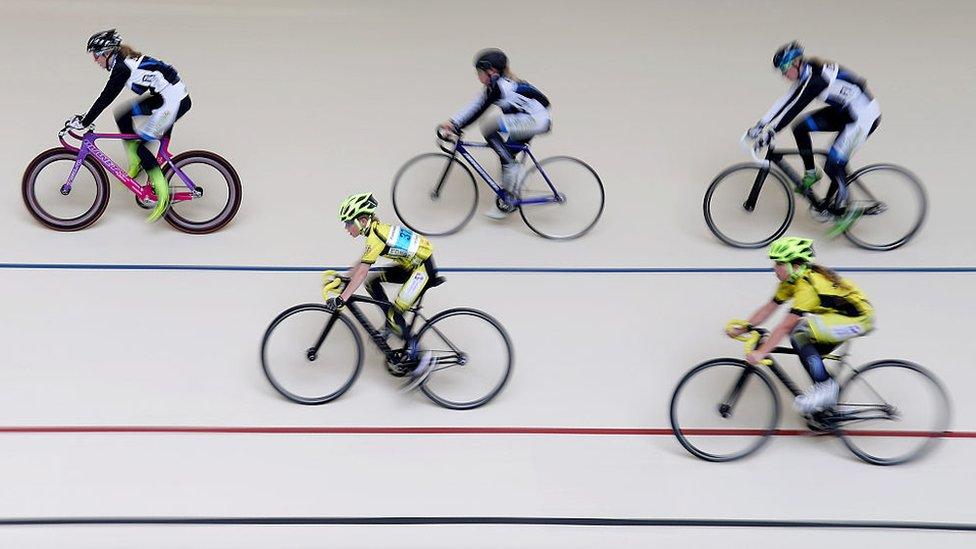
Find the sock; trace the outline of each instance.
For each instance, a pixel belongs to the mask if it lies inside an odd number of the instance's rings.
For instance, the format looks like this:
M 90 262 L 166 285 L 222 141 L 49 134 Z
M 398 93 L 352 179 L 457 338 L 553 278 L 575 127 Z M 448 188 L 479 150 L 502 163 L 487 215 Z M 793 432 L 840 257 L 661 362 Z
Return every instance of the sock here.
M 140 159 L 137 152 L 140 142 L 137 140 L 124 140 L 124 146 L 128 160 L 128 168 L 127 172 L 130 178 L 135 178 L 142 169 Z

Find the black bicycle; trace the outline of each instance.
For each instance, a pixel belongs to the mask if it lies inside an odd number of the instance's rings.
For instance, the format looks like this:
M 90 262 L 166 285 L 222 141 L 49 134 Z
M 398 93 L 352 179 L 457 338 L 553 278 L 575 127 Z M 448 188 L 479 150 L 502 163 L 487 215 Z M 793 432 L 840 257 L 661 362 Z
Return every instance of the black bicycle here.
M 384 355 L 389 373 L 402 378 L 414 370 L 424 352 L 431 351 L 433 359 L 431 371 L 419 388 L 429 398 L 442 407 L 460 410 L 477 408 L 492 400 L 504 387 L 510 376 L 513 363 L 513 353 L 510 338 L 501 324 L 488 314 L 473 308 L 454 308 L 442 311 L 429 318 L 420 313 L 423 294 L 412 309 L 406 340 L 402 348 L 391 348 L 386 334 L 373 326 L 360 307 L 360 303 L 371 304 L 385 312 L 391 303 L 353 294 L 345 307 Z M 297 404 L 315 405 L 330 402 L 345 393 L 358 377 L 363 364 L 363 343 L 349 315 L 318 303 L 306 303 L 289 308 L 275 318 L 265 332 L 261 348 L 262 367 L 269 381 L 280 394 Z M 438 286 L 444 282 L 444 277 L 434 277 L 427 289 Z M 349 278 L 336 277 L 346 283 Z
M 710 184 L 704 196 L 704 217 L 710 231 L 723 242 L 738 248 L 757 248 L 765 246 L 785 233 L 792 221 L 795 211 L 794 192 L 808 200 L 810 214 L 818 223 L 833 220 L 826 207 L 829 197 L 822 199 L 813 191 L 802 187 L 800 175 L 786 162 L 785 157 L 800 155 L 799 149 L 776 149 L 769 142 L 763 159 L 758 154 L 763 145 L 756 141 L 749 149 L 754 161 L 734 165 L 721 172 Z M 845 237 L 859 247 L 872 250 L 885 251 L 900 247 L 912 239 L 921 228 L 927 212 L 927 198 L 922 183 L 911 171 L 893 164 L 872 164 L 853 171 L 848 178 L 849 207 L 864 208 L 864 214 L 844 232 Z M 826 157 L 827 151 L 814 150 L 815 157 Z
M 834 408 L 806 416 L 807 426 L 814 434 L 834 434 L 859 458 L 868 463 L 879 465 L 901 464 L 920 457 L 930 450 L 945 434 L 949 421 L 949 399 L 941 383 L 926 369 L 911 362 L 894 359 L 874 361 L 857 368 L 850 367 L 846 359 L 850 345 L 846 343 L 824 358 L 833 370 L 838 365 L 847 374 L 840 383 L 839 402 Z M 803 431 L 777 431 L 781 408 L 774 383 L 763 369 L 738 358 L 718 358 L 701 363 L 686 374 L 675 388 L 670 405 L 670 418 L 674 434 L 681 445 L 693 455 L 706 461 L 719 462 L 732 461 L 749 455 L 762 447 L 773 434 L 799 434 Z M 794 397 L 802 392 L 775 360 L 768 358 L 763 362 Z M 768 335 L 765 329 L 753 328 L 739 339 L 745 341 L 747 353 L 757 348 Z M 776 347 L 772 353 L 797 355 L 792 348 Z

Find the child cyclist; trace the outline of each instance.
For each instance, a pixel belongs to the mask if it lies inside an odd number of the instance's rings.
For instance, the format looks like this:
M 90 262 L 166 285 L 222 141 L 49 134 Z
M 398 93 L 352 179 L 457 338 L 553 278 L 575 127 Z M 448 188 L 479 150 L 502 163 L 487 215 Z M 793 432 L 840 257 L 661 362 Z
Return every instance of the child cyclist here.
M 761 307 L 745 322 L 731 322 L 726 334 L 736 338 L 764 321 L 785 302 L 792 301 L 790 311 L 760 347 L 746 356 L 748 363 L 758 365 L 783 338 L 788 336 L 814 383 L 803 394 L 796 397 L 794 404 L 798 411 L 808 414 L 830 408 L 837 404 L 838 385 L 825 368 L 822 355 L 828 354 L 842 342 L 869 333 L 874 327 L 874 312 L 872 306 L 859 288 L 830 269 L 814 263 L 812 240 L 798 237 L 785 237 L 772 242 L 768 255 L 774 262 L 774 271 L 780 283 L 772 300 Z
M 502 114 L 489 120 L 482 125 L 482 132 L 487 142 L 498 155 L 501 163 L 501 183 L 506 190 L 517 195 L 517 186 L 521 168 L 512 151 L 506 147 L 506 143 L 514 145 L 527 143 L 536 135 L 550 131 L 549 99 L 534 86 L 515 77 L 509 69 L 507 55 L 499 49 L 489 48 L 478 53 L 474 62 L 478 79 L 485 88 L 474 100 L 448 120 L 440 125 L 441 129 L 455 134 L 475 121 L 493 104 L 501 108 Z M 501 210 L 496 204 L 484 214 L 495 219 L 504 219 L 511 212 Z M 502 139 L 503 132 L 508 134 L 507 140 Z
M 92 35 L 87 41 L 87 51 L 92 54 L 95 63 L 111 73 L 104 89 L 86 114 L 74 116 L 68 123 L 69 128 L 81 130 L 92 125 L 96 119 L 127 86 L 138 95 L 149 93 L 148 97 L 135 102 L 132 107 L 116 113 L 116 121 L 122 133 L 139 135 L 139 139 L 127 140 L 124 144 L 128 157 L 128 175 L 135 178 L 141 169 L 145 170 L 158 199 L 157 204 L 147 220 L 156 221 L 164 214 L 169 204 L 169 186 L 153 155 L 144 144 L 171 135 L 173 124 L 190 109 L 191 103 L 186 87 L 173 67 L 141 53 L 123 43 L 115 28 Z M 134 131 L 133 116 L 148 116 L 148 121 L 139 132 Z
M 828 234 L 833 237 L 842 233 L 864 213 L 862 208 L 848 207 L 847 175 L 846 166 L 852 154 L 878 127 L 880 119 L 879 105 L 867 88 L 865 80 L 835 63 L 806 57 L 802 46 L 794 41 L 779 48 L 773 58 L 773 64 L 792 85 L 788 91 L 747 133 L 749 137 L 767 143 L 817 98 L 828 105 L 803 117 L 792 129 L 806 170 L 801 184 L 808 189 L 822 177 L 815 167 L 810 132 L 838 132 L 837 137 L 830 148 L 824 169 L 832 184 L 820 209 L 835 218 L 835 224 Z
M 386 330 L 410 343 L 410 336 L 403 314 L 414 305 L 437 275 L 437 270 L 432 257 L 433 248 L 428 239 L 404 227 L 382 223 L 374 213 L 379 203 L 371 193 L 353 194 L 345 199 L 339 207 L 339 220 L 345 224 L 346 231 L 354 238 L 361 236 L 366 238 L 365 252 L 357 264 L 350 268 L 349 275 L 350 280 L 340 294 L 327 296 L 327 305 L 335 310 L 340 309 L 365 280 L 366 291 L 375 299 L 389 303 L 386 316 Z M 428 351 L 422 356 L 417 367 L 411 372 L 412 386 L 418 385 L 431 369 L 431 355 Z M 369 275 L 369 270 L 380 256 L 393 260 L 394 267 Z M 402 284 L 392 304 L 382 287 L 382 283 Z

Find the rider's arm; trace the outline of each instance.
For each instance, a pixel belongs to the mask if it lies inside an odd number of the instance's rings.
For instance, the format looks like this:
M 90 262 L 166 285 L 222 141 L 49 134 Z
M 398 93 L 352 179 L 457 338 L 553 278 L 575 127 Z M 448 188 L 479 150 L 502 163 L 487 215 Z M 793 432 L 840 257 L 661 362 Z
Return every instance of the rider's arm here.
M 765 358 L 773 348 L 777 346 L 786 336 L 792 332 L 792 331 L 802 318 L 801 316 L 791 312 L 782 320 L 778 326 L 774 329 L 766 340 L 755 352 L 760 355 L 759 358 Z
M 500 99 L 500 90 L 496 78 L 486 87 L 484 91 L 480 94 L 465 107 L 450 118 L 450 120 L 459 130 L 464 128 L 479 118 L 492 104 Z
M 773 124 L 774 131 L 779 132 L 785 127 L 816 98 L 826 89 L 829 83 L 822 73 L 822 66 L 811 63 L 807 65 L 810 74 L 801 76 L 784 96 L 778 100 L 760 121 L 763 126 Z
M 95 120 L 118 96 L 124 88 L 131 74 L 129 67 L 120 59 L 116 59 L 112 72 L 106 86 L 82 120 L 82 125 L 87 126 L 91 125 Z
M 366 263 L 360 263 L 349 271 L 349 275 L 350 279 L 345 288 L 341 294 L 341 297 L 344 302 L 348 301 L 351 297 L 364 281 L 366 278 L 371 265 Z
M 776 302 L 775 300 L 771 300 L 757 310 L 749 317 L 747 321 L 749 324 L 754 326 L 762 324 L 768 317 L 772 315 L 781 304 Z

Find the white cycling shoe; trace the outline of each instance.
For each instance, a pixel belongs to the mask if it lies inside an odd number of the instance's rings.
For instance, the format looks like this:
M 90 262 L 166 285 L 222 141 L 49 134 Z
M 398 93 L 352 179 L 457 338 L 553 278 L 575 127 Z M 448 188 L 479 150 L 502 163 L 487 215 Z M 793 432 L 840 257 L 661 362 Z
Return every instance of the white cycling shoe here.
M 800 395 L 795 398 L 794 403 L 795 410 L 805 414 L 810 414 L 832 408 L 837 404 L 839 392 L 838 384 L 832 379 L 815 383 Z
M 434 357 L 432 351 L 425 351 L 422 355 L 417 366 L 409 375 L 410 379 L 401 387 L 401 392 L 408 392 L 413 390 L 423 384 L 433 370 L 437 362 L 436 357 Z

